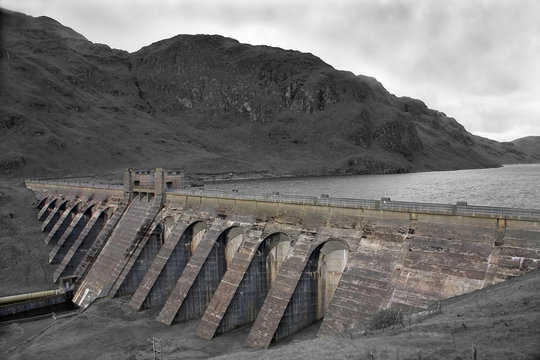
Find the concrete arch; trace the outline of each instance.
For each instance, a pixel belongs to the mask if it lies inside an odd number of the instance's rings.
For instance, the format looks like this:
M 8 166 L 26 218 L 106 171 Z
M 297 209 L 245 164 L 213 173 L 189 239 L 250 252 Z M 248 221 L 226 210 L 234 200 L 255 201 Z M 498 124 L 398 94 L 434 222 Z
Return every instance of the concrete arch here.
M 88 204 L 85 209 L 84 209 L 74 217 L 71 223 L 58 241 L 53 249 L 50 254 L 49 261 L 52 265 L 60 262 L 64 257 L 72 246 L 90 220 L 94 211 L 93 210 L 96 204 Z
M 319 274 L 318 281 L 318 296 L 317 319 L 322 319 L 329 307 L 342 275 L 348 260 L 348 255 L 350 250 L 348 244 L 340 239 L 330 239 L 322 245 L 318 261 L 318 270 Z
M 79 209 L 82 203 L 79 201 L 70 206 L 69 203 L 65 206 L 67 207 L 60 216 L 57 221 L 55 225 L 53 226 L 45 240 L 45 244 L 53 243 L 51 244 L 56 245 L 77 215 Z
M 176 315 L 174 321 L 183 321 L 193 319 L 202 315 L 214 294 L 234 255 L 240 246 L 244 236 L 244 229 L 237 224 L 233 224 L 222 230 L 217 238 L 211 239 L 212 233 L 207 231 L 193 255 L 194 258 L 200 247 L 211 245 L 211 248 L 197 276 L 188 291 L 186 297 Z
M 49 215 L 54 208 L 56 204 L 57 199 L 55 198 L 51 198 L 53 199 L 48 199 L 47 201 L 40 210 L 37 217 L 39 221 L 43 221 L 46 220 Z
M 165 239 L 169 237 L 174 227 L 175 223 L 175 218 L 172 216 L 166 216 L 162 221 L 163 230 L 164 238 Z
M 244 233 L 243 229 L 239 226 L 233 226 L 226 230 L 225 229 L 226 234 L 224 240 L 226 241 L 224 254 L 225 254 L 226 267 L 228 267 L 232 261 L 241 244 L 244 237 Z M 215 242 L 219 247 L 221 237 Z
M 279 267 L 289 251 L 292 243 L 291 238 L 285 232 L 273 232 L 263 237 L 256 249 L 247 270 L 243 273 L 243 277 L 215 332 L 217 334 L 224 333 L 240 326 L 253 322 L 256 318 L 276 277 Z
M 265 237 L 263 243 L 270 238 L 276 239 L 267 243 L 266 266 L 266 278 L 267 288 L 270 289 L 275 280 L 280 266 L 290 250 L 293 245 L 294 240 L 290 236 L 284 232 L 275 232 Z
M 39 201 L 36 207 L 36 208 L 41 210 L 46 204 L 48 199 L 48 196 L 45 196 L 44 198 Z
M 339 239 L 330 238 L 313 245 L 309 257 L 291 298 L 276 330 L 273 336 L 273 342 L 292 334 L 322 319 L 329 306 L 342 274 L 348 259 L 349 246 L 346 242 Z
M 42 231 L 45 232 L 50 232 L 56 224 L 66 209 L 68 205 L 68 201 L 66 200 L 57 200 L 54 209 L 52 209 L 48 216 L 42 225 Z
M 164 304 L 179 278 L 192 255 L 193 243 L 199 242 L 208 227 L 205 221 L 199 220 L 192 222 L 180 222 L 175 225 L 167 239 L 167 243 L 172 251 L 164 247 L 148 272 L 139 286 L 130 303 L 137 310 L 147 309 Z M 158 268 L 159 275 L 152 272 L 152 268 Z M 167 258 L 165 265 L 159 256 Z M 149 288 L 149 292 L 144 290 Z
M 189 244 L 190 254 L 192 255 L 195 251 L 195 250 L 203 238 L 205 233 L 208 228 L 208 226 L 206 222 L 202 220 L 198 220 L 198 221 L 193 222 L 189 227 L 192 234 L 192 238 Z
M 161 248 L 166 240 L 166 235 L 171 234 L 167 229 L 174 221 L 174 217 L 166 217 L 158 221 L 154 222 L 153 227 L 145 235 L 136 249 L 131 259 L 126 266 L 127 273 L 123 279 L 120 278 L 121 284 L 115 292 L 115 285 L 112 291 L 114 297 L 121 296 L 134 293 L 138 287 Z

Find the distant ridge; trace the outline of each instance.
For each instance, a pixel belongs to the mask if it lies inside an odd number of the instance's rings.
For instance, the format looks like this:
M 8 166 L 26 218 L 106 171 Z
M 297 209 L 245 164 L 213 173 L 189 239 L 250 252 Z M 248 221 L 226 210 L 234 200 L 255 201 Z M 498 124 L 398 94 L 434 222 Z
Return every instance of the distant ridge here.
M 47 17 L 32 17 L 2 9 L 1 96 L 0 115 L 0 174 L 14 176 L 61 176 L 115 171 L 127 167 L 178 167 L 192 174 L 236 173 L 266 175 L 312 175 L 385 173 L 491 167 L 504 163 L 539 162 L 540 157 L 537 152 L 517 143 L 500 143 L 470 134 L 454 119 L 439 111 L 430 109 L 420 100 L 391 95 L 375 78 L 336 70 L 314 55 L 265 46 L 253 46 L 217 35 L 180 35 L 151 44 L 134 53 L 112 49 L 106 45 L 93 43 L 74 31 Z
M 517 139 L 511 142 L 513 144 L 520 150 L 524 152 L 532 155 L 540 159 L 540 136 L 530 136 Z

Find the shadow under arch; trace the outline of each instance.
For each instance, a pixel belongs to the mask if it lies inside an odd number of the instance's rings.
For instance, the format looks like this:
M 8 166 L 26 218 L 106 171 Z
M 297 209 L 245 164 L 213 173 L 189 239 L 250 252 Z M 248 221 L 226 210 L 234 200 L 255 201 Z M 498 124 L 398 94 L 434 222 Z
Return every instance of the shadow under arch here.
M 221 334 L 243 325 L 251 323 L 255 320 L 276 277 L 278 269 L 291 247 L 291 238 L 285 232 L 275 232 L 268 235 L 260 242 L 250 263 L 229 305 L 216 330 L 215 334 Z
M 109 219 L 111 218 L 115 210 L 115 207 L 110 206 L 104 209 L 98 209 L 91 215 L 96 218 L 90 222 L 86 233 L 81 235 L 72 246 L 73 255 L 65 264 L 64 259 L 55 272 L 55 282 L 62 277 L 75 274 L 76 270 L 88 253 L 90 249 L 94 244 L 100 233 Z
M 331 238 L 319 244 L 313 249 L 306 264 L 301 276 L 273 337 L 273 341 L 279 340 L 313 324 L 324 317 L 324 315 L 329 306 L 347 263 L 349 248 L 348 244 L 340 239 L 335 239 Z
M 234 225 L 223 230 L 215 241 L 206 259 L 193 283 L 190 288 L 179 310 L 174 319 L 175 323 L 188 320 L 202 316 L 216 290 L 218 285 L 226 271 L 229 264 L 239 247 L 245 235 L 243 228 L 238 225 Z M 202 243 L 197 246 L 203 246 Z
M 66 231 L 69 231 L 69 234 L 63 234 L 59 241 L 51 252 L 51 256 L 49 260 L 51 264 L 56 264 L 61 261 L 70 249 L 85 227 L 93 215 L 96 204 L 90 204 L 84 209 L 83 209 L 77 222 L 70 231 L 67 228 Z M 72 225 L 68 224 L 68 228 Z
M 170 293 L 175 286 L 193 253 L 208 228 L 206 222 L 199 220 L 193 222 L 184 230 L 170 255 L 140 307 L 140 311 L 162 305 L 165 303 Z M 167 239 L 175 229 L 171 229 L 169 234 L 166 234 Z
M 43 206 L 38 214 L 38 220 L 41 221 L 45 221 L 48 217 L 49 215 L 54 209 L 58 200 L 57 198 L 53 198 L 53 199 Z
M 46 196 L 41 200 L 39 201 L 36 207 L 37 209 L 41 210 L 45 205 L 48 199 L 48 196 Z
M 161 248 L 165 242 L 167 237 L 171 234 L 175 221 L 173 216 L 167 216 L 156 223 L 144 237 L 141 241 L 143 245 L 139 252 L 134 254 L 133 256 L 137 256 L 126 275 L 117 291 L 114 293 L 114 297 L 118 297 L 134 293 L 143 279 Z
M 56 224 L 52 227 L 45 241 L 46 243 L 51 245 L 56 246 L 58 242 L 62 237 L 73 221 L 76 217 L 82 205 L 82 201 L 78 201 L 74 202 L 66 202 L 66 206 L 70 205 L 60 214 Z

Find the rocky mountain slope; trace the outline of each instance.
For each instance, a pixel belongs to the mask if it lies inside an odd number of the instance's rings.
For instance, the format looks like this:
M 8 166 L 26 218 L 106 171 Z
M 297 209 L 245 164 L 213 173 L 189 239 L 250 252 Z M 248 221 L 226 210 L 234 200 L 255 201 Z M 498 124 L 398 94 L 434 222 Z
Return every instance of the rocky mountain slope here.
M 253 46 L 216 35 L 181 35 L 149 45 L 134 53 L 112 49 L 105 45 L 92 43 L 76 32 L 47 17 L 34 18 L 23 14 L 2 10 L 0 137 L 0 171 L 2 175 L 35 177 L 84 174 L 114 171 L 127 167 L 155 167 L 182 168 L 188 173 L 257 173 L 269 175 L 303 175 L 385 173 L 497 166 L 502 163 L 539 161 L 540 157 L 510 143 L 500 143 L 470 134 L 454 119 L 429 108 L 419 100 L 391 95 L 375 78 L 335 70 L 314 55 L 263 46 Z

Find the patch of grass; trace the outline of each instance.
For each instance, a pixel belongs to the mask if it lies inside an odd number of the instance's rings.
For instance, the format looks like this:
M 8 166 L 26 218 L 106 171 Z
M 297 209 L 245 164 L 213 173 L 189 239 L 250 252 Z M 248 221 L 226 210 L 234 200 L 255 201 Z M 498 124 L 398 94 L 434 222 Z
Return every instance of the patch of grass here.
M 379 330 L 400 324 L 404 325 L 403 324 L 403 315 L 398 311 L 394 309 L 383 309 L 373 314 L 368 324 L 368 330 Z

